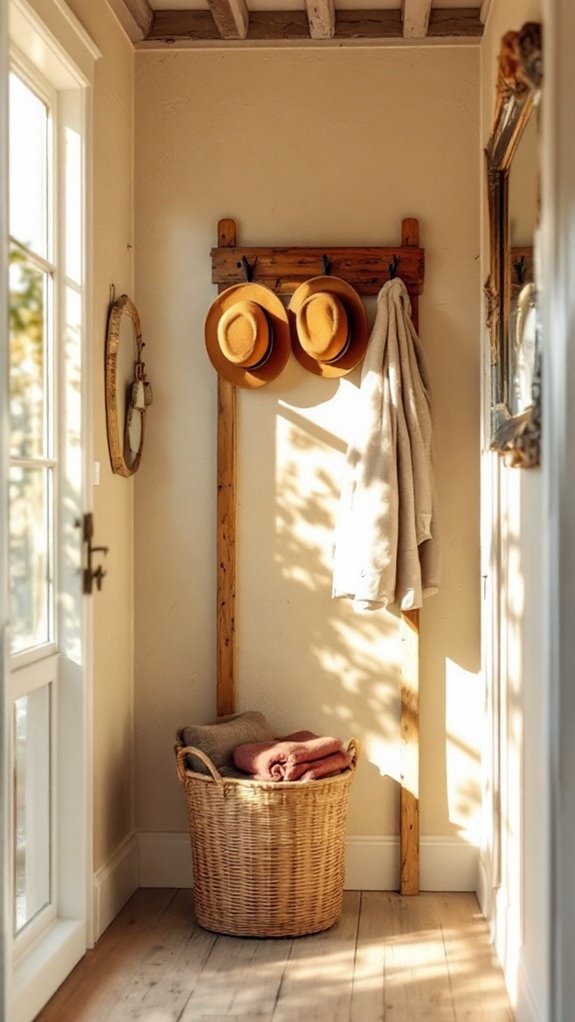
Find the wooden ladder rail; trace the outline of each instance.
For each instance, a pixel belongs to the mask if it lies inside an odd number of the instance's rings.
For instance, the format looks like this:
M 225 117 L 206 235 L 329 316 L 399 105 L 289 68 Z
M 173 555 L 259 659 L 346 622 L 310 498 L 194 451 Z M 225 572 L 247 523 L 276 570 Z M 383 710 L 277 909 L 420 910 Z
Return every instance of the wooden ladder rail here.
M 394 255 L 399 255 L 399 274 L 409 288 L 414 326 L 418 330 L 418 298 L 423 288 L 424 253 L 419 247 L 419 227 L 417 219 L 409 218 L 402 220 L 401 246 L 392 247 L 259 248 L 237 247 L 237 229 L 234 219 L 226 218 L 218 222 L 218 247 L 212 250 L 212 279 L 220 292 L 232 284 L 243 282 L 245 272 L 243 259 L 247 259 L 252 271 L 252 279 L 270 285 L 277 293 L 290 294 L 304 280 L 322 273 L 325 258 L 333 272 L 350 282 L 362 296 L 375 295 L 387 277 L 389 264 Z M 218 376 L 217 445 L 217 665 L 216 700 L 218 717 L 236 711 L 235 646 L 237 467 L 236 426 L 236 387 Z M 401 623 L 400 810 L 400 894 L 410 895 L 419 894 L 419 611 L 401 614 Z

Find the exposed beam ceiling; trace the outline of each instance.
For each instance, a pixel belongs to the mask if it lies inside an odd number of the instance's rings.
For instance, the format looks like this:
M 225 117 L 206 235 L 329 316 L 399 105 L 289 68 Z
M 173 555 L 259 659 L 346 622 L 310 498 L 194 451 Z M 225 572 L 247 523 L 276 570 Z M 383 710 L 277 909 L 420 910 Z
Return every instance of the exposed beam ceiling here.
M 128 36 L 135 43 L 148 37 L 154 18 L 154 12 L 147 0 L 107 0 Z
M 402 0 L 402 12 L 403 34 L 404 38 L 417 39 L 421 39 L 427 37 L 431 10 L 431 4 L 432 0 Z
M 333 38 L 335 34 L 335 4 L 334 0 L 306 0 L 306 5 L 310 37 L 314 39 L 326 39 Z
M 246 0 L 208 0 L 210 10 L 221 39 L 245 39 L 247 35 L 250 15 L 247 7 Z
M 483 30 L 479 7 L 459 8 L 431 8 L 431 0 L 402 0 L 402 8 L 357 10 L 335 8 L 336 0 L 305 0 L 306 10 L 269 10 L 249 11 L 248 0 L 207 0 L 210 10 L 183 9 L 154 11 L 147 0 L 108 0 L 128 34 L 138 48 L 187 47 L 247 44 L 260 45 L 315 45 L 319 43 L 341 45 L 413 40 L 446 41 L 471 41 L 481 37 Z

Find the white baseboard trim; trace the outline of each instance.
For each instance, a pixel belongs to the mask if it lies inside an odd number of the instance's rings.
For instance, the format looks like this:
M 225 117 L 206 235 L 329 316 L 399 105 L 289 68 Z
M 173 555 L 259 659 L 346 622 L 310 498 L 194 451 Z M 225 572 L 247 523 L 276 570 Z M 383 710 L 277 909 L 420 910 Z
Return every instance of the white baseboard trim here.
M 460 840 L 446 837 L 423 837 L 420 846 L 420 865 L 421 889 L 425 891 L 476 891 L 478 884 L 478 849 Z M 397 837 L 375 836 L 349 836 L 346 842 L 346 866 L 345 889 L 350 890 L 397 890 L 399 885 L 399 841 Z M 192 887 L 192 871 L 190 841 L 187 833 L 161 833 L 139 832 L 138 837 L 140 856 L 140 887 Z
M 436 836 L 428 836 L 421 839 L 420 858 L 420 887 L 422 891 L 476 892 L 478 882 L 479 848 L 459 838 Z
M 490 919 L 491 915 L 491 911 L 492 899 L 487 871 L 480 854 L 478 864 L 478 875 L 476 893 L 480 909 L 483 915 L 486 919 Z
M 526 964 L 522 953 L 520 953 L 519 964 L 517 975 L 517 1003 L 515 1009 L 516 1022 L 541 1022 L 548 1017 L 544 1012 L 543 1001 L 539 991 L 535 989 L 530 972 Z
M 112 921 L 126 902 L 140 885 L 140 868 L 139 845 L 136 833 L 132 832 L 121 843 L 110 858 L 95 872 L 93 881 L 94 917 L 94 936 L 96 941 Z
M 344 885 L 346 890 L 398 890 L 400 862 L 399 840 L 391 836 L 351 836 L 346 839 L 345 860 L 345 878 Z

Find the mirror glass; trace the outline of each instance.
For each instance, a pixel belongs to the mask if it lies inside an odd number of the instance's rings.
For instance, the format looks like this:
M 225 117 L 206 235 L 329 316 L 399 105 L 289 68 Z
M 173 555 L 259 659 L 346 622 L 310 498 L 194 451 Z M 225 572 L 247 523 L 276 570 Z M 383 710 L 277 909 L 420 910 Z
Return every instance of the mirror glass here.
M 536 354 L 537 298 L 533 256 L 539 208 L 538 136 L 535 112 L 532 112 L 522 134 L 512 160 L 509 175 L 508 211 L 510 244 L 507 252 L 510 305 L 507 350 L 509 361 L 509 409 L 512 415 L 520 414 L 533 404 L 533 380 Z
M 133 318 L 125 312 L 121 317 L 116 372 L 117 376 L 116 395 L 117 414 L 120 430 L 123 437 L 123 454 L 126 465 L 132 469 L 139 454 L 142 440 L 142 413 L 131 406 L 135 374 L 134 368 L 139 359 L 138 344 L 135 325 Z

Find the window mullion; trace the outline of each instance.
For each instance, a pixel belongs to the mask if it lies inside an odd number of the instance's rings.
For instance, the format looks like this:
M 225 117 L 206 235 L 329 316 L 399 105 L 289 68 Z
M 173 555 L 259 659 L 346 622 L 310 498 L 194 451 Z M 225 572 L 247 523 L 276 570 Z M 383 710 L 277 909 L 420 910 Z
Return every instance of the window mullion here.
M 53 275 L 56 271 L 56 264 L 37 253 L 32 249 L 17 240 L 11 236 L 10 241 L 11 246 L 18 249 L 24 256 L 26 261 L 42 272 Z
M 27 468 L 54 469 L 57 465 L 57 459 L 37 457 L 11 457 L 10 462 L 11 466 L 16 467 Z

